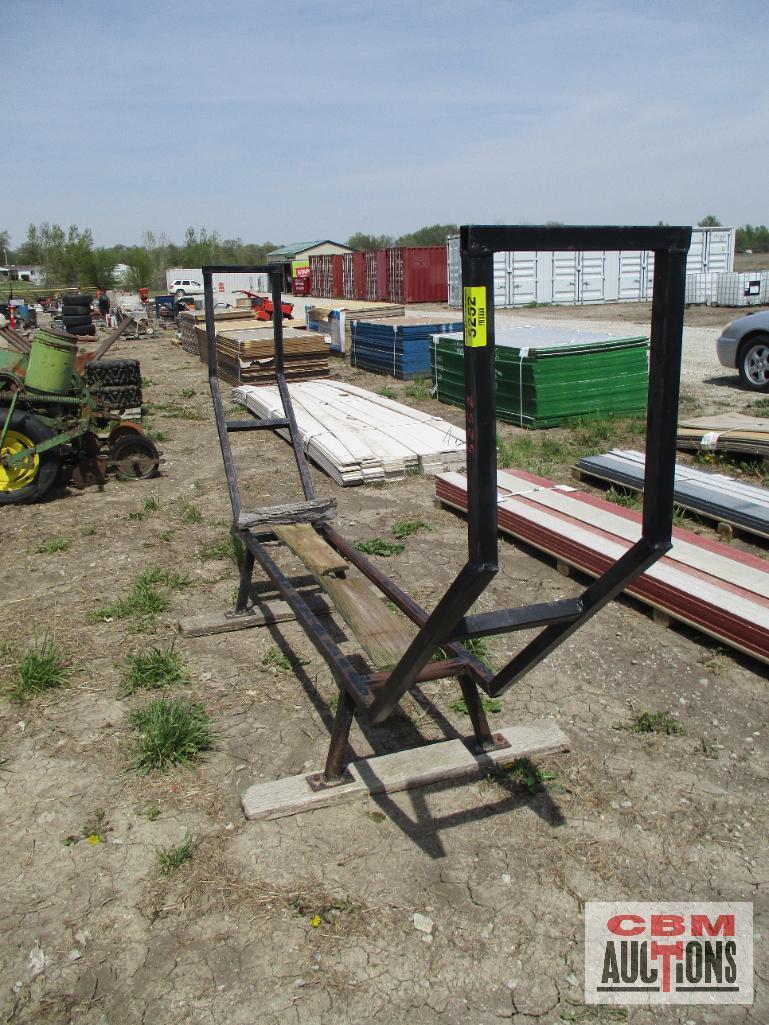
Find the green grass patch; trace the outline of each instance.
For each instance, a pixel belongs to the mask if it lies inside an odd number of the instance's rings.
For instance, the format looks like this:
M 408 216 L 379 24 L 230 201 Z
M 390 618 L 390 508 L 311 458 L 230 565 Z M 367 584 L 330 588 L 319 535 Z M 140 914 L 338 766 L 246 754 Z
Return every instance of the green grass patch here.
M 152 646 L 147 653 L 128 656 L 120 694 L 126 696 L 140 690 L 156 690 L 175 685 L 189 684 L 191 679 L 182 655 L 176 651 L 173 642 L 166 647 Z
M 499 699 L 482 697 L 481 702 L 484 711 L 488 713 L 497 714 L 500 712 L 502 707 Z M 450 704 L 451 709 L 465 715 L 470 715 L 469 710 L 465 699 L 462 698 Z
M 391 528 L 393 535 L 399 540 L 403 540 L 420 531 L 425 531 L 434 532 L 435 528 L 423 521 L 418 520 L 412 521 L 400 521 L 393 524 Z
M 195 396 L 196 392 L 194 388 L 189 387 L 181 389 L 180 393 L 181 397 L 186 398 L 191 398 Z
M 417 401 L 425 401 L 432 398 L 433 383 L 431 377 L 427 376 L 425 377 L 419 377 L 415 378 L 409 382 L 405 389 L 405 395 Z
M 169 439 L 169 435 L 165 432 L 157 428 L 150 423 L 146 421 L 143 425 L 146 436 L 157 443 L 167 442 Z
M 404 551 L 404 545 L 398 542 L 392 542 L 379 538 L 367 540 L 361 541 L 355 543 L 355 548 L 364 553 L 370 555 L 377 555 L 386 558 L 399 554 Z
M 182 525 L 189 526 L 202 523 L 204 518 L 202 513 L 198 507 L 192 503 L 186 500 L 180 500 L 176 511 L 178 518 Z
M 60 553 L 68 551 L 72 546 L 72 540 L 58 536 L 29 549 L 29 554 L 38 554 L 47 555 Z
M 541 769 L 528 758 L 519 758 L 510 763 L 496 765 L 489 770 L 488 777 L 498 782 L 511 783 L 531 794 L 541 792 L 557 778 L 554 772 Z
M 493 670 L 493 654 L 485 638 L 481 637 L 467 638 L 461 642 L 465 649 L 488 668 Z
M 137 575 L 134 579 L 127 595 L 92 612 L 89 616 L 90 621 L 118 620 L 131 617 L 152 618 L 170 608 L 169 593 L 182 589 L 192 583 L 189 577 L 166 568 L 157 567 Z
M 746 411 L 753 415 L 760 417 L 765 416 L 769 416 L 769 398 L 758 398 L 748 404 L 746 408 Z
M 81 532 L 82 536 L 86 537 L 91 536 L 95 536 L 98 532 L 96 526 L 89 526 L 84 528 Z
M 377 394 L 388 399 L 393 400 L 397 400 L 398 394 L 394 389 L 390 387 L 385 386 L 377 390 Z
M 238 566 L 242 565 L 245 554 L 245 547 L 241 539 L 228 532 L 222 538 L 203 543 L 198 549 L 198 557 L 203 561 L 232 559 Z
M 633 719 L 629 724 L 624 724 L 618 727 L 637 734 L 648 734 L 652 733 L 670 736 L 675 735 L 682 735 L 686 732 L 677 719 L 667 713 L 660 711 L 644 711 Z
M 183 864 L 192 859 L 199 842 L 188 833 L 178 845 L 165 848 L 161 848 L 156 851 L 156 857 L 161 873 L 165 875 L 170 875 Z
M 268 648 L 262 659 L 262 665 L 269 668 L 275 668 L 285 672 L 291 672 L 300 667 L 309 664 L 309 660 L 293 654 L 286 655 L 275 645 Z
M 636 492 L 612 485 L 607 491 L 605 496 L 608 501 L 623 507 L 635 510 L 641 510 L 643 504 L 641 495 Z
M 133 768 L 146 772 L 154 769 L 163 772 L 175 765 L 188 764 L 197 760 L 201 753 L 211 749 L 214 741 L 209 719 L 202 704 L 171 698 L 159 697 L 132 713 L 129 720 L 133 733 Z
M 153 406 L 153 410 L 159 412 L 164 416 L 171 419 L 180 419 L 190 421 L 201 421 L 206 418 L 204 412 L 199 408 L 186 405 L 186 404 L 172 400 L 163 404 L 157 404 Z
M 596 417 L 579 419 L 568 426 L 560 437 L 546 431 L 533 430 L 519 433 L 510 438 L 497 437 L 498 465 L 502 468 L 518 468 L 546 476 L 566 464 L 570 464 L 582 457 L 601 453 L 612 447 L 642 447 L 645 434 L 645 419 L 641 417 Z
M 10 689 L 10 696 L 17 701 L 26 701 L 47 691 L 63 686 L 69 674 L 68 663 L 54 636 L 47 635 L 39 639 L 35 639 L 19 658 L 15 668 L 15 679 Z

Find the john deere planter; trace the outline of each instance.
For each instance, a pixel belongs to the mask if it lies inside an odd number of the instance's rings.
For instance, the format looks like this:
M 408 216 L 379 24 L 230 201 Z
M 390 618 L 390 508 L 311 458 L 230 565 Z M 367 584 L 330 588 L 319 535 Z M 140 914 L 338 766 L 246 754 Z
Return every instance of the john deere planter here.
M 57 481 L 80 487 L 103 483 L 107 470 L 113 470 L 121 479 L 140 479 L 156 475 L 159 463 L 159 452 L 137 423 L 124 421 L 114 424 L 126 410 L 140 409 L 142 401 L 140 369 L 137 360 L 101 360 L 88 363 L 83 357 L 76 359 L 77 345 L 72 336 L 52 330 L 40 330 L 35 334 L 29 356 L 0 349 L 0 504 L 39 502 Z

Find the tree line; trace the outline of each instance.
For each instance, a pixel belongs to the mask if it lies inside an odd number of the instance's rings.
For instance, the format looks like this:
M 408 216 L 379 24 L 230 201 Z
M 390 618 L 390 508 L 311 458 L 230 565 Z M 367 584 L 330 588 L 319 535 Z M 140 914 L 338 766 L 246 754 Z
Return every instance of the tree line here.
M 0 231 L 0 259 L 11 265 L 30 265 L 43 267 L 47 284 L 53 287 L 89 286 L 106 290 L 120 283 L 133 290 L 143 287 L 165 288 L 165 269 L 172 267 L 196 268 L 211 263 L 252 264 L 264 263 L 269 252 L 280 246 L 276 242 L 246 243 L 241 239 L 223 239 L 217 231 L 189 227 L 181 244 L 173 243 L 164 233 L 144 232 L 140 245 L 95 246 L 91 229 L 70 225 L 66 230 L 57 224 L 44 222 L 39 225 L 29 224 L 25 241 L 13 249 L 8 231 Z M 356 233 L 346 241 L 354 249 L 376 249 L 396 245 L 423 245 L 444 244 L 447 236 L 458 229 L 456 225 L 433 225 L 399 237 L 379 236 Z M 122 282 L 116 280 L 115 267 L 127 266 Z
M 181 244 L 174 243 L 164 233 L 144 232 L 140 245 L 95 246 L 91 229 L 70 225 L 66 230 L 57 224 L 44 222 L 39 225 L 30 224 L 24 241 L 16 248 L 12 248 L 9 232 L 0 230 L 0 258 L 12 265 L 35 265 L 43 268 L 47 284 L 53 287 L 85 286 L 106 289 L 122 284 L 133 290 L 143 287 L 164 289 L 166 269 L 172 267 L 198 267 L 212 263 L 258 264 L 266 262 L 267 254 L 281 244 L 276 242 L 246 243 L 241 239 L 223 239 L 217 231 L 189 227 Z M 345 243 L 356 250 L 375 250 L 398 245 L 413 246 L 445 244 L 447 237 L 458 232 L 457 224 L 434 224 L 400 236 L 378 235 L 356 232 Z M 747 224 L 736 229 L 736 251 L 769 252 L 769 228 L 764 225 L 755 226 Z M 700 226 L 720 226 L 720 220 L 712 214 L 698 222 Z M 115 268 L 121 265 L 128 267 L 121 282 L 116 281 Z

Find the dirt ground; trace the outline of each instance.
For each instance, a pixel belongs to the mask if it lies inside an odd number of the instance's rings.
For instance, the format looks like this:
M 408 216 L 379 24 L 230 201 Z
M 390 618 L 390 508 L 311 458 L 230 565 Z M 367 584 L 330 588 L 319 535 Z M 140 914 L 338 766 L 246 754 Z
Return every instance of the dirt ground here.
M 0 954 L 0 1006 L 6 1022 L 41 1025 L 332 1023 L 452 1023 L 699 1025 L 769 1021 L 766 942 L 769 745 L 766 726 L 766 668 L 682 628 L 664 628 L 633 601 L 615 601 L 505 696 L 492 726 L 552 717 L 570 736 L 570 752 L 539 762 L 547 785 L 533 788 L 492 780 L 439 786 L 268 822 L 245 822 L 239 796 L 249 784 L 322 767 L 336 690 L 329 672 L 296 624 L 176 641 L 193 681 L 175 690 L 203 704 L 215 728 L 215 747 L 195 767 L 142 775 L 131 769 L 129 715 L 156 695 L 120 696 L 126 657 L 174 640 L 179 617 L 226 610 L 233 602 L 238 570 L 216 547 L 227 535 L 229 507 L 203 367 L 162 332 L 149 339 L 121 342 L 110 354 L 140 357 L 152 430 L 162 432 L 163 472 L 154 480 L 62 493 L 44 504 L 2 509 L 3 558 L 0 573 L 4 687 L 12 684 L 15 662 L 33 638 L 55 634 L 72 668 L 66 687 L 21 704 L 1 697 L 0 799 L 6 839 L 0 873 L 3 900 Z M 756 1000 L 753 1007 L 587 1008 L 583 1000 L 583 907 L 586 900 L 752 900 L 755 914 Z M 421 519 L 435 529 L 410 536 L 399 556 L 373 558 L 425 607 L 432 607 L 465 559 L 465 521 L 435 504 L 432 479 L 341 490 L 316 470 L 318 493 L 338 498 L 338 526 L 351 540 L 390 536 L 394 521 Z M 385 727 L 352 730 L 356 755 L 438 739 L 447 727 L 469 734 L 468 719 L 455 709 L 456 683 L 426 684 Z M 693 319 L 684 354 L 686 403 L 691 412 L 748 408 L 754 398 L 714 361 L 713 343 L 730 310 L 716 321 Z M 504 539 L 500 574 L 480 603 L 483 610 L 577 594 L 583 582 L 561 576 L 549 560 Z M 246 495 L 261 505 L 296 496 L 288 447 L 278 439 L 252 435 L 234 437 Z M 88 617 L 127 592 L 138 572 L 164 567 L 191 578 L 154 620 Z M 385 384 L 401 398 L 461 423 L 460 411 L 334 360 L 334 373 L 376 390 Z M 682 735 L 636 734 L 620 728 L 644 710 L 662 710 L 679 721 Z M 157 853 L 193 838 L 193 856 L 168 875 L 161 873 Z M 588 318 L 636 322 L 646 311 L 636 306 L 629 317 L 616 306 Z M 499 662 L 525 640 L 514 636 L 491 642 Z M 573 309 L 509 314 L 577 319 Z M 434 922 L 430 937 L 414 928 L 415 911 Z M 299 658 L 302 664 L 282 669 L 275 648 Z M 743 538 L 733 544 L 767 555 Z M 70 544 L 50 552 L 55 538 Z M 567 482 L 569 465 L 555 470 Z

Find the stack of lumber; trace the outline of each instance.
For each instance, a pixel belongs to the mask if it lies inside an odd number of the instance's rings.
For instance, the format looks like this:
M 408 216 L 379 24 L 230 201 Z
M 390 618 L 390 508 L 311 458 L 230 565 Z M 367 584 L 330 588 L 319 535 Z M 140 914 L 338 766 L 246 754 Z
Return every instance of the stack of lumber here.
M 677 464 L 675 471 L 674 502 L 683 508 L 763 537 L 769 539 L 769 489 L 745 483 L 721 474 L 703 472 L 694 468 Z M 632 450 L 613 450 L 606 454 L 583 458 L 578 461 L 576 470 L 580 477 L 585 476 L 609 482 L 636 491 L 642 491 L 644 486 L 645 457 L 642 453 Z
M 268 324 L 266 329 L 226 330 L 216 334 L 217 357 L 217 376 L 234 386 L 245 384 L 259 385 L 275 382 L 275 349 L 272 325 Z M 329 376 L 328 349 L 322 335 L 292 328 L 284 328 L 283 339 L 284 374 L 287 380 L 301 380 Z
M 351 325 L 352 320 L 373 319 L 385 317 L 402 317 L 405 313 L 404 305 L 369 302 L 346 302 L 339 304 L 338 300 L 329 300 L 330 305 L 325 305 L 322 299 L 305 306 L 306 324 L 308 330 L 320 331 L 329 338 L 331 352 L 345 353 L 350 351 L 352 338 Z
M 374 371 L 386 373 L 400 379 L 408 379 L 430 372 L 430 358 L 431 336 L 437 333 L 448 333 L 461 331 L 463 324 L 454 317 L 442 320 L 412 316 L 396 318 L 356 319 L 351 321 L 351 362 L 355 366 Z
M 760 559 L 685 530 L 673 529 L 673 549 L 628 587 L 628 592 L 654 608 L 764 662 L 769 662 L 769 564 Z M 602 574 L 630 548 L 641 534 L 641 514 L 517 469 L 514 473 L 498 472 L 498 525 L 501 530 L 594 577 Z M 443 504 L 465 511 L 467 507 L 467 478 L 451 472 L 436 478 L 436 495 Z
M 182 349 L 194 355 L 200 355 L 200 347 L 201 339 L 205 340 L 205 312 L 201 310 L 187 310 L 179 314 L 179 336 Z M 215 310 L 214 315 L 216 323 L 227 321 L 243 321 L 244 325 L 253 325 L 256 321 L 251 311 L 242 309 Z M 201 327 L 202 331 L 196 331 L 197 326 Z
M 465 464 L 465 431 L 441 419 L 346 383 L 331 380 L 291 384 L 290 393 L 298 426 L 307 456 L 338 483 L 345 486 L 402 478 L 411 473 L 432 474 Z M 261 419 L 279 418 L 285 415 L 277 387 L 240 386 L 232 392 L 233 399 L 243 404 Z M 280 430 L 280 434 L 288 439 L 288 430 Z
M 505 326 L 496 331 L 496 366 L 497 418 L 520 425 L 535 428 L 553 427 L 581 417 L 601 415 L 630 415 L 643 412 L 646 407 L 648 379 L 648 340 L 642 336 L 618 337 L 610 333 L 521 324 Z M 434 337 L 430 355 L 437 396 L 441 401 L 461 406 L 465 405 L 463 335 L 440 333 Z
M 727 453 L 753 455 L 769 458 L 769 419 L 749 416 L 737 412 L 685 420 L 678 425 L 677 448 L 685 450 L 717 451 Z

